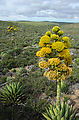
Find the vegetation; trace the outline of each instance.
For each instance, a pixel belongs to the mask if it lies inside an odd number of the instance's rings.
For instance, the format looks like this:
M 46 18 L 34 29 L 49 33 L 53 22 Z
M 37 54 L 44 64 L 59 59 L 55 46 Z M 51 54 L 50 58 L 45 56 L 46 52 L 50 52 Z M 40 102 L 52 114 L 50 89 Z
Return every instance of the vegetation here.
M 6 105 L 12 105 L 10 106 L 19 104 L 23 101 L 22 100 L 24 93 L 23 87 L 24 86 L 20 85 L 20 82 L 16 83 L 18 82 L 13 82 L 8 84 L 4 87 L 2 87 L 1 92 L 1 97 L 0 95 L 2 103 Z
M 45 111 L 45 107 L 49 106 L 49 104 L 56 95 L 56 82 L 52 81 L 49 81 L 43 76 L 44 70 L 38 67 L 38 63 L 39 59 L 36 55 L 36 53 L 39 49 L 38 45 L 40 38 L 47 32 L 45 31 L 50 31 L 53 27 L 54 26 L 59 25 L 59 26 L 64 32 L 66 36 L 70 37 L 70 41 L 72 48 L 69 50 L 72 50 L 74 54 L 72 54 L 72 57 L 73 63 L 71 67 L 73 68 L 73 73 L 70 79 L 70 82 L 68 79 L 66 83 L 68 84 L 66 88 L 65 86 L 64 89 L 65 90 L 61 91 L 67 93 L 69 88 L 68 88 L 71 83 L 73 84 L 79 81 L 78 72 L 79 74 L 78 63 L 78 59 L 76 62 L 75 59 L 79 58 L 79 51 L 78 47 L 79 42 L 78 38 L 79 38 L 78 34 L 79 28 L 79 24 L 58 23 L 46 22 L 12 22 L 0 21 L 0 85 L 1 87 L 4 86 L 11 81 L 22 82 L 20 83 L 25 85 L 24 86 L 25 95 L 23 99 L 22 103 L 24 103 L 23 109 L 19 108 L 16 110 L 17 115 L 18 113 L 19 118 L 23 120 L 25 118 L 29 119 L 38 120 L 42 119 L 44 117 L 39 113 L 43 113 Z M 6 113 L 5 118 L 6 119 L 8 119 L 10 114 L 11 117 L 10 108 L 6 107 L 6 110 L 4 107 L 4 113 L 2 109 L 1 110 L 2 103 L 0 103 L 0 109 L 1 115 Z M 16 26 L 18 29 L 18 31 L 12 32 L 8 32 L 8 26 Z M 20 111 L 17 111 L 20 109 L 22 110 L 22 114 L 19 114 Z M 0 119 L 4 119 L 4 114 Z M 31 113 L 33 114 L 30 115 L 30 112 Z M 1 102 L 1 98 L 0 100 Z

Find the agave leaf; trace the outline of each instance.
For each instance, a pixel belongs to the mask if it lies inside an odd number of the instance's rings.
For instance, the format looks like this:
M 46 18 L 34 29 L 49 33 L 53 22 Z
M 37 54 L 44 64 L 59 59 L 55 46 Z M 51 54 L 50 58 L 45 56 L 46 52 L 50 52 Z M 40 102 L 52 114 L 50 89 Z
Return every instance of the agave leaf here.
M 65 115 L 65 119 L 68 119 L 69 117 L 69 105 L 67 103 Z
M 74 110 L 73 111 L 73 106 L 71 104 L 70 108 L 70 112 L 69 115 L 71 116 L 73 114 Z
M 56 117 L 59 113 L 57 109 L 55 108 L 53 108 L 53 110 Z
M 61 120 L 65 120 L 63 116 L 61 119 Z
M 70 120 L 75 120 L 76 113 L 76 109 L 70 117 Z
M 52 110 L 53 107 L 50 103 L 50 109 Z
M 53 106 L 54 107 L 56 108 L 56 103 L 54 101 Z
M 1 92 L 1 97 L 4 96 L 2 97 L 7 99 L 6 100 L 10 99 L 11 101 L 12 99 L 10 95 L 10 91 L 7 89 L 3 89 L 2 94 Z
M 50 115 L 49 108 L 48 110 L 46 107 L 46 111 L 48 115 L 49 117 Z
M 67 105 L 66 101 L 65 104 L 65 110 L 66 112 Z
M 45 113 L 43 113 L 43 115 L 47 120 L 51 120 L 51 118 L 49 118 L 49 116 Z
M 20 92 L 20 95 L 23 91 L 22 90 L 22 86 L 18 87 L 16 94 L 17 95 L 19 95 Z
M 51 118 L 53 119 L 51 120 L 54 120 L 55 117 L 53 111 L 51 110 L 49 110 Z
M 62 101 L 61 108 L 60 114 L 61 118 L 64 116 L 65 112 L 65 103 L 63 102 Z

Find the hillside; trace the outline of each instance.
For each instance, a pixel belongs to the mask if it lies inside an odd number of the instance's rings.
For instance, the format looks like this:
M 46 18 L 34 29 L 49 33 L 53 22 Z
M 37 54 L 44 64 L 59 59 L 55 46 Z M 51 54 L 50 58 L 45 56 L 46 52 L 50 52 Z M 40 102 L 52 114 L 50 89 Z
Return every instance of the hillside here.
M 70 49 L 73 60 L 73 63 L 71 67 L 73 68 L 73 73 L 71 77 L 67 80 L 66 81 L 64 89 L 61 91 L 65 94 L 71 94 L 70 88 L 77 83 L 79 83 L 79 38 L 79 23 L 75 23 L 71 24 L 72 23 L 67 23 L 39 22 L 21 22 L 23 21 L 16 22 L 12 22 L 0 21 L 0 88 L 6 84 L 12 81 L 19 81 L 24 85 L 25 89 L 25 95 L 23 101 L 24 105 L 25 103 L 25 107 L 26 108 L 22 109 L 22 113 L 20 117 L 20 115 L 18 115 L 20 119 L 21 120 L 26 117 L 31 120 L 39 120 L 42 118 L 41 117 L 40 113 L 44 111 L 47 104 L 48 103 L 52 100 L 52 98 L 56 96 L 56 82 L 49 81 L 44 77 L 43 76 L 43 72 L 45 72 L 38 67 L 38 62 L 39 60 L 37 56 L 36 58 L 36 51 L 39 49 L 38 44 L 41 37 L 42 36 L 44 35 L 46 31 L 51 30 L 53 26 L 58 25 L 64 31 L 65 35 L 69 36 L 71 41 L 70 40 L 72 48 Z M 13 34 L 9 32 L 8 31 L 8 26 L 10 26 L 11 25 L 15 25 L 18 27 L 18 31 Z M 0 119 L 5 119 L 10 117 L 11 115 L 8 115 L 8 112 L 10 112 L 10 110 L 2 112 L 1 108 L 0 110 L 2 115 Z M 68 97 L 65 99 L 69 99 Z M 31 114 L 30 112 L 31 110 Z M 5 113 L 5 117 L 4 115 Z M 31 119 L 30 117 L 31 115 Z

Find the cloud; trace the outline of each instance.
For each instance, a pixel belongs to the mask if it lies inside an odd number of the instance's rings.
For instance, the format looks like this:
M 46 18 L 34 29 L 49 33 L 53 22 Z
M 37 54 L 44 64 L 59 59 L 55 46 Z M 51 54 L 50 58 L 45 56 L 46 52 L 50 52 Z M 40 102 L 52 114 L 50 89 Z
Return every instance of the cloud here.
M 47 16 L 48 20 L 49 18 L 58 19 L 63 19 L 72 20 L 73 18 L 73 21 L 79 18 L 79 0 L 0 0 L 0 19 L 2 19 L 7 18 L 8 20 L 17 19 L 30 19 L 34 17 L 45 19 Z M 15 16 L 17 17 L 14 17 Z

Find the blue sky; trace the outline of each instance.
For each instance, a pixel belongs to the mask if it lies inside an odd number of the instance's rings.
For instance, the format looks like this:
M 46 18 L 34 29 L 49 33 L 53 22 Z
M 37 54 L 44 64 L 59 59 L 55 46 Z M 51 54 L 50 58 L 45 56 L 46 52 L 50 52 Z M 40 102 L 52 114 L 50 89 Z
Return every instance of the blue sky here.
M 0 0 L 0 20 L 10 20 L 14 21 L 19 20 L 23 20 L 40 21 L 49 21 L 70 22 L 79 22 L 79 0 Z

